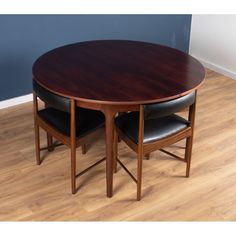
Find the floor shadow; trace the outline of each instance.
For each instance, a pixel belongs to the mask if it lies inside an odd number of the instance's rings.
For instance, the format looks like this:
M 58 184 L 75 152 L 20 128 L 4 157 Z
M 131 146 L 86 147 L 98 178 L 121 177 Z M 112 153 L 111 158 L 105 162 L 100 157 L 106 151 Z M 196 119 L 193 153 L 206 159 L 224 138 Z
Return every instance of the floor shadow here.
M 104 174 L 104 170 L 98 170 L 94 171 L 92 169 L 89 175 L 88 173 L 85 179 L 84 177 L 81 181 L 81 178 L 82 176 L 77 177 L 76 182 L 77 180 L 77 184 L 76 193 L 80 190 L 84 188 L 82 187 L 85 187 L 87 183 L 92 182 L 99 176 L 102 176 L 100 175 Z

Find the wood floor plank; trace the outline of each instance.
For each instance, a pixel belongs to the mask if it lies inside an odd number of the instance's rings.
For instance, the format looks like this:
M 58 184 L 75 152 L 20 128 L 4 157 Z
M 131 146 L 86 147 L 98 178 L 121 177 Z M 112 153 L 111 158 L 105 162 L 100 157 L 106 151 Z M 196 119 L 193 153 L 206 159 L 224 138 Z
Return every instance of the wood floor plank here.
M 150 160 L 144 160 L 143 167 L 143 197 L 140 202 L 136 202 L 136 186 L 123 170 L 118 166 L 118 171 L 114 176 L 114 197 L 110 199 L 106 198 L 105 179 L 105 163 L 101 164 L 78 179 L 79 192 L 75 195 L 70 194 L 70 152 L 65 146 L 58 147 L 54 152 L 41 152 L 45 160 L 39 167 L 35 163 L 34 136 L 32 102 L 17 106 L 0 110 L 0 221 L 14 220 L 23 221 L 69 221 L 73 220 L 100 221 L 112 221 L 116 220 L 131 221 L 183 221 L 202 220 L 207 221 L 236 220 L 236 120 L 236 81 L 215 72 L 207 70 L 207 79 L 199 90 L 198 94 L 195 135 L 194 141 L 191 174 L 190 178 L 184 178 L 185 164 L 174 159 L 159 151 L 152 153 Z M 104 137 L 99 139 L 89 145 L 87 155 L 82 155 L 81 147 L 77 151 L 77 160 L 78 172 L 105 156 Z M 122 142 L 119 145 L 119 156 L 126 165 L 132 172 L 136 174 L 136 154 Z M 167 149 L 178 155 L 184 155 L 184 142 L 182 141 Z M 42 145 L 46 145 L 46 138 L 45 133 L 41 131 L 41 139 Z M 180 113 L 186 116 L 186 111 Z

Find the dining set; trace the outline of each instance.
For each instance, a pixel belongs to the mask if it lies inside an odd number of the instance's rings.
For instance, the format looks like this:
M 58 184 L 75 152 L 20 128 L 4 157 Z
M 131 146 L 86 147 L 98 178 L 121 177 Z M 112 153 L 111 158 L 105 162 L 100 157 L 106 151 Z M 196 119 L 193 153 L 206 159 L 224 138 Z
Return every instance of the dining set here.
M 59 47 L 44 54 L 37 59 L 33 66 L 33 98 L 35 137 L 36 161 L 39 166 L 43 162 L 39 152 L 46 149 L 51 153 L 57 146 L 64 145 L 70 148 L 71 176 L 71 188 L 72 194 L 77 194 L 77 187 L 76 182 L 77 178 L 101 163 L 106 162 L 106 183 L 107 197 L 113 197 L 113 176 L 117 171 L 118 163 L 137 185 L 137 200 L 141 200 L 142 181 L 146 181 L 142 173 L 144 159 L 149 159 L 150 153 L 158 150 L 170 155 L 186 164 L 185 176 L 189 178 L 190 172 L 196 110 L 197 90 L 204 80 L 205 76 L 205 69 L 199 61 L 186 53 L 173 48 L 153 43 L 125 40 L 97 40 L 76 43 Z M 86 144 L 99 137 L 105 132 L 105 144 L 106 156 L 77 174 L 76 161 L 76 147 L 82 147 L 82 154 L 86 154 Z M 137 175 L 132 174 L 119 157 L 118 142 L 122 141 L 137 154 Z M 180 157 L 164 149 L 181 140 L 186 140 L 184 157 Z M 47 133 L 47 147 L 41 147 L 40 141 L 40 127 Z M 188 117 L 184 118 L 178 113 L 188 108 Z M 39 99 L 44 103 L 44 107 L 40 110 L 38 103 Z

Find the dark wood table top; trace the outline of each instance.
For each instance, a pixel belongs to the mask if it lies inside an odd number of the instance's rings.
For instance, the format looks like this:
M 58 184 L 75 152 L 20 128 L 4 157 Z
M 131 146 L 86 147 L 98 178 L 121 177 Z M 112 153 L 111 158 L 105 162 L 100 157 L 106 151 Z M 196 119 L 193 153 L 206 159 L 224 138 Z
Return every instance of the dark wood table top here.
M 34 79 L 45 88 L 57 94 L 70 98 L 74 98 L 80 101 L 105 104 L 144 104 L 165 101 L 184 95 L 196 89 L 203 81 L 205 77 L 205 69 L 197 60 L 187 54 L 175 49 L 155 44 L 135 41 L 115 40 L 101 40 L 84 42 L 68 45 L 50 51 L 43 55 L 34 63 L 33 70 Z

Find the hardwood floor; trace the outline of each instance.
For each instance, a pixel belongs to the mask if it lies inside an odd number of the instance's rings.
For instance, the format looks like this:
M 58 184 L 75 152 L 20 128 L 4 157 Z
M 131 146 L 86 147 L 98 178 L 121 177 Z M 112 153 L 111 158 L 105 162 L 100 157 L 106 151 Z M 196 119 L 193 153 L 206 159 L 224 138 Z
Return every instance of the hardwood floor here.
M 193 149 L 192 166 L 190 178 L 184 178 L 185 170 L 185 164 L 170 157 L 163 153 L 158 151 L 151 154 L 150 160 L 143 160 L 143 196 L 140 202 L 136 202 L 136 186 L 126 173 L 118 165 L 118 171 L 114 176 L 114 197 L 110 199 L 106 198 L 105 179 L 105 163 L 103 163 L 78 179 L 79 192 L 73 196 L 70 191 L 70 158 L 69 149 L 62 146 L 50 153 L 44 152 L 45 159 L 39 167 L 35 163 L 34 137 L 32 103 L 25 104 L 10 108 L 0 110 L 0 221 L 14 220 L 29 221 L 80 220 L 86 221 L 103 220 L 147 221 L 206 220 L 236 220 L 236 85 L 236 81 L 225 77 L 212 71 L 208 71 L 206 81 L 199 90 L 198 95 L 194 144 Z M 83 169 L 87 165 L 105 156 L 104 138 L 103 137 L 90 145 L 86 155 L 82 155 L 81 147 L 77 151 L 78 171 Z M 136 154 L 122 142 L 119 145 L 119 156 L 133 172 L 136 168 Z M 183 142 L 168 149 L 179 155 L 183 153 Z M 42 143 L 46 145 L 46 135 L 42 132 Z

